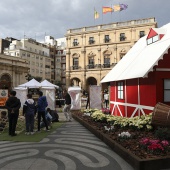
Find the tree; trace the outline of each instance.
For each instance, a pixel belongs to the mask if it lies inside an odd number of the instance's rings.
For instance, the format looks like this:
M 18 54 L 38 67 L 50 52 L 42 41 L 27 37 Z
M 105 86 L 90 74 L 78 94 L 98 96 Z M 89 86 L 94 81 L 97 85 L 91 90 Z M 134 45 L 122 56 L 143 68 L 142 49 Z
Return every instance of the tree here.
M 34 78 L 31 74 L 28 74 L 24 77 L 26 77 L 26 80 L 30 81 L 31 80 Z

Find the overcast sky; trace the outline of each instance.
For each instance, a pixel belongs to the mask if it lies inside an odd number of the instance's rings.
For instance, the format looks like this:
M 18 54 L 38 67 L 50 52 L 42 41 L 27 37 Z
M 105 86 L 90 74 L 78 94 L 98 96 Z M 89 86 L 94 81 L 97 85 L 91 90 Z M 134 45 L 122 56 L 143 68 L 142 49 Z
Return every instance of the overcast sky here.
M 170 22 L 170 0 L 119 0 L 0 0 L 0 38 L 12 37 L 20 39 L 24 37 L 24 33 L 28 38 L 33 38 L 39 41 L 43 40 L 45 35 L 52 35 L 55 39 L 64 37 L 68 29 L 78 28 L 83 27 L 110 23 L 115 22 L 120 22 L 124 21 L 140 19 L 145 18 L 155 17 L 159 27 L 166 24 Z M 120 3 L 126 4 L 129 6 L 126 10 L 119 12 L 107 13 L 102 15 L 102 6 L 109 6 L 118 4 Z M 101 18 L 94 20 L 94 8 L 99 12 Z

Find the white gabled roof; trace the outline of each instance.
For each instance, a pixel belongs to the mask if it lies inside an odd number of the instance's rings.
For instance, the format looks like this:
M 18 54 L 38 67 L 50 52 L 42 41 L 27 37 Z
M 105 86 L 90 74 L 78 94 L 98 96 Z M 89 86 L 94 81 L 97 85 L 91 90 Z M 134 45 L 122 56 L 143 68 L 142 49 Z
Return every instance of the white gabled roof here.
M 53 87 L 58 88 L 60 87 L 56 85 L 51 83 L 52 82 L 50 82 L 46 80 L 45 80 L 40 83 L 42 87 Z
M 41 87 L 41 85 L 37 80 L 33 79 L 28 82 L 20 85 L 19 86 L 19 87 L 32 88 L 37 88 Z
M 147 35 L 139 39 L 137 42 L 128 52 L 118 63 L 101 81 L 101 83 L 115 81 L 130 79 L 136 78 L 147 77 L 148 73 L 153 70 L 153 67 L 158 64 L 159 59 L 163 59 L 163 55 L 168 52 L 168 50 L 170 47 L 170 23 L 160 28 L 162 33 L 162 29 L 165 30 L 165 34 L 162 38 L 162 39 L 149 45 L 147 45 L 147 40 L 146 42 Z M 158 29 L 154 30 L 157 31 Z

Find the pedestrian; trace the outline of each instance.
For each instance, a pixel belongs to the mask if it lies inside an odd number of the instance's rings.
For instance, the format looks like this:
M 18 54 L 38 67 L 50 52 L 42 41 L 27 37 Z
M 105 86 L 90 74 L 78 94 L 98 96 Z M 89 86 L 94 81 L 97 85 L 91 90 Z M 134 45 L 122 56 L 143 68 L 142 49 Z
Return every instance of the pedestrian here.
M 51 127 L 52 119 L 52 115 L 49 113 L 51 113 L 51 109 L 50 108 L 47 108 L 46 112 L 45 110 L 45 116 L 47 123 L 48 126 Z M 40 128 L 46 127 L 45 126 L 44 122 L 41 122 L 40 124 Z
M 65 104 L 63 110 L 64 114 L 66 118 L 66 121 L 71 121 L 72 119 L 72 115 L 70 111 L 71 107 L 71 98 L 68 92 L 67 91 L 66 89 L 64 93 Z
M 7 100 L 5 106 L 8 111 L 8 115 L 9 127 L 9 132 L 8 132 L 10 136 L 16 136 L 17 134 L 15 132 L 18 119 L 19 115 L 19 110 L 21 106 L 20 98 L 19 100 L 16 96 L 16 91 L 12 91 L 10 92 L 10 96 Z
M 59 122 L 59 116 L 57 112 L 57 110 L 52 110 L 49 108 L 47 108 L 47 112 L 52 116 L 52 122 Z
M 107 92 L 104 94 L 104 99 L 105 107 L 106 109 L 109 103 L 109 94 Z
M 40 128 L 41 116 L 42 118 L 46 128 L 46 131 L 49 131 L 47 122 L 45 116 L 45 110 L 48 105 L 47 101 L 46 96 L 43 96 L 43 92 L 41 91 L 39 91 L 39 95 L 37 107 L 38 115 L 38 130 L 36 131 L 40 132 Z
M 34 117 L 36 113 L 36 109 L 37 110 L 35 101 L 32 99 L 32 94 L 27 94 L 27 99 L 23 106 L 23 115 L 25 116 L 26 124 L 26 133 L 24 134 L 28 135 L 30 134 L 33 135 L 34 133 Z

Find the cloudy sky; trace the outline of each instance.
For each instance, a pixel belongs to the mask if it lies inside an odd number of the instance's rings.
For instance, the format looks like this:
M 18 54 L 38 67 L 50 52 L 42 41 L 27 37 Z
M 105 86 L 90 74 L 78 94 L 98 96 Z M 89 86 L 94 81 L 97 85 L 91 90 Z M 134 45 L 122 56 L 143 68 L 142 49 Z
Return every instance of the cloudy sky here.
M 166 24 L 170 22 L 170 0 L 107 0 L 0 0 L 0 38 L 12 37 L 20 39 L 24 37 L 24 33 L 28 38 L 33 38 L 39 41 L 43 40 L 45 35 L 50 35 L 56 38 L 62 38 L 66 33 L 68 29 L 77 28 L 96 25 L 105 24 L 116 22 L 146 18 L 155 17 L 159 27 Z M 119 4 L 120 3 L 127 4 L 129 9 L 119 12 L 108 13 L 102 15 L 102 6 L 107 6 L 109 7 L 113 5 Z M 100 18 L 94 21 L 94 7 L 100 15 Z

